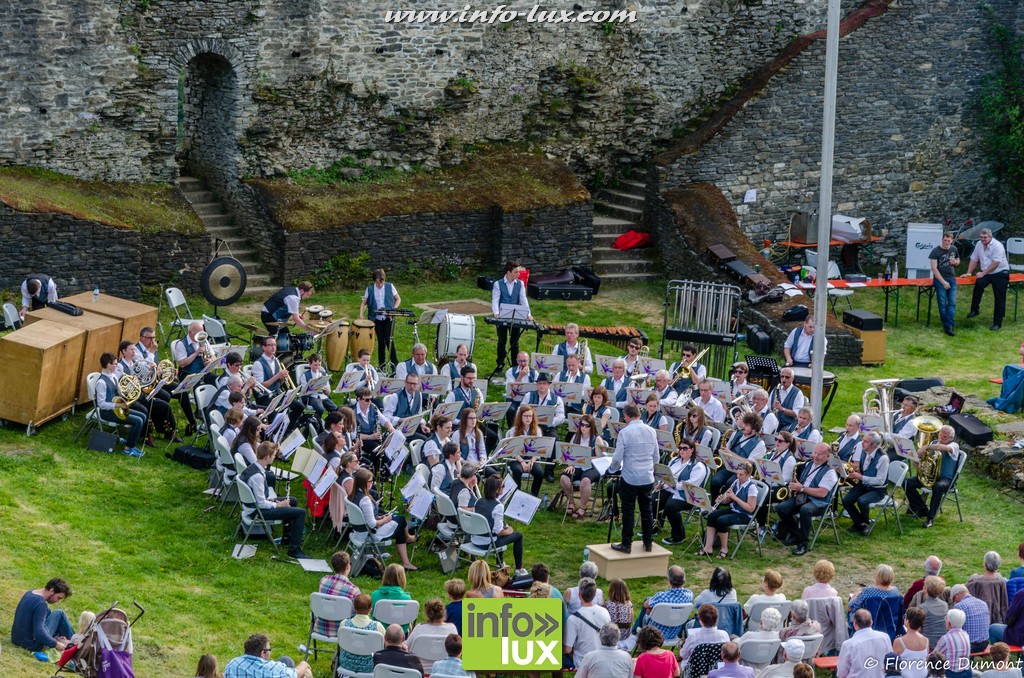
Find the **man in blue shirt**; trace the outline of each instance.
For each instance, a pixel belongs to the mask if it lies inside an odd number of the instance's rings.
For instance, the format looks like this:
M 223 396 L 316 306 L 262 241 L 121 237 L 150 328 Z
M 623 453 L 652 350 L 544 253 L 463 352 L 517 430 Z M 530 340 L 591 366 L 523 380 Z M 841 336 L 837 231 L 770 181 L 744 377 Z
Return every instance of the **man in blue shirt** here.
M 64 611 L 59 609 L 50 610 L 48 605 L 54 605 L 71 595 L 70 587 L 63 579 L 53 578 L 42 588 L 26 592 L 17 605 L 11 627 L 11 635 L 13 644 L 36 653 L 49 647 L 63 651 L 74 632 Z
M 268 659 L 272 648 L 268 636 L 264 634 L 253 634 L 244 643 L 244 654 L 231 660 L 225 668 L 224 678 L 314 678 L 307 662 L 303 661 L 295 666 L 290 658 L 283 657 L 278 661 Z

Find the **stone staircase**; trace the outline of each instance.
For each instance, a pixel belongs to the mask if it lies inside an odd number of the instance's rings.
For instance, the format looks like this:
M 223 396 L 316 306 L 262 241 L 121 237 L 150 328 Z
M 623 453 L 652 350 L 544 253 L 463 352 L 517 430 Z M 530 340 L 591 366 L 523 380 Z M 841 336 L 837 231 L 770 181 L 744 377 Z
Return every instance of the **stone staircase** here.
M 175 182 L 205 225 L 207 232 L 225 242 L 227 246 L 221 249 L 220 254 L 232 256 L 240 262 L 246 271 L 247 277 L 246 295 L 267 296 L 277 291 L 278 286 L 274 285 L 270 274 L 265 272 L 266 268 L 259 259 L 258 255 L 239 228 L 232 224 L 232 216 L 225 206 L 221 203 L 215 193 L 208 189 L 201 179 L 191 176 L 180 176 Z
M 626 251 L 614 250 L 611 246 L 617 237 L 630 230 L 644 230 L 640 225 L 643 214 L 646 188 L 644 183 L 623 179 L 616 188 L 600 189 L 594 202 L 593 233 L 593 269 L 604 282 L 630 281 L 661 278 L 661 274 L 657 272 L 653 246 Z

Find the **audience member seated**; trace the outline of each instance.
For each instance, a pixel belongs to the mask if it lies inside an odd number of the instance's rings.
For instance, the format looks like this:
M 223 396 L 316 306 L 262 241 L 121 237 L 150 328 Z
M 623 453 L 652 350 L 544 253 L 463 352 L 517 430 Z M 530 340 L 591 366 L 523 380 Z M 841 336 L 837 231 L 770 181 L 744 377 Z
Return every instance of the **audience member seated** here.
M 1006 581 L 998 571 L 1001 564 L 1001 557 L 996 551 L 988 551 L 984 557 L 984 571 L 981 575 L 975 574 L 968 578 L 967 587 L 971 594 L 988 604 L 992 623 L 1003 623 L 1008 605 L 1008 595 L 1006 587 Z
M 859 609 L 854 613 L 853 622 L 855 633 L 844 642 L 840 650 L 837 668 L 837 678 L 881 678 L 884 674 L 882 659 L 888 653 L 892 651 L 892 644 L 887 634 L 872 628 L 872 616 L 867 609 Z
M 348 579 L 350 569 L 350 555 L 346 552 L 340 551 L 333 554 L 330 561 L 333 573 L 322 578 L 319 585 L 319 593 L 343 597 L 353 599 L 360 594 L 360 589 Z M 339 621 L 322 620 L 317 618 L 314 632 L 328 636 L 336 636 Z
M 990 620 L 990 611 L 988 606 L 981 600 L 971 595 L 965 585 L 959 584 L 952 587 L 951 596 L 954 604 L 952 608 L 962 610 L 967 617 L 963 628 L 970 638 L 971 652 L 979 652 L 984 650 L 988 644 Z
M 1012 645 L 1020 646 L 1024 645 L 1024 589 L 1019 589 L 1015 595 L 1007 611 L 1004 624 L 994 623 L 990 625 L 989 638 L 992 643 L 1002 641 Z
M 390 563 L 385 569 L 382 576 L 382 586 L 373 592 L 371 598 L 372 610 L 380 600 L 412 600 L 411 596 L 405 589 L 407 582 L 405 567 L 396 563 Z M 408 632 L 408 625 L 404 625 L 404 630 Z
M 928 678 L 944 678 L 946 674 L 946 662 L 944 657 L 940 653 L 934 652 L 929 654 L 927 660 L 927 674 Z
M 783 662 L 767 667 L 758 674 L 758 678 L 789 678 L 794 675 L 794 670 L 796 666 L 801 665 L 804 653 L 805 646 L 803 642 L 795 638 L 792 638 L 782 643 L 780 650 L 784 658 Z
M 576 678 L 629 678 L 633 676 L 634 666 L 631 656 L 626 652 L 617 648 L 620 635 L 618 626 L 614 623 L 610 622 L 601 627 L 598 634 L 600 642 L 599 647 L 582 658 L 582 662 L 577 667 Z
M 550 587 L 550 598 L 557 598 L 562 602 L 562 594 L 557 588 L 550 584 L 550 569 L 543 563 L 535 563 L 530 570 L 530 575 L 534 582 L 548 583 Z
M 1024 577 L 1024 542 L 1021 542 L 1018 546 L 1018 559 L 1021 565 L 1011 570 L 1009 578 Z
M 763 594 L 753 594 L 743 606 L 745 613 L 749 614 L 754 605 L 760 603 L 769 603 L 784 602 L 787 600 L 786 595 L 778 592 L 783 586 L 783 580 L 781 575 L 778 571 L 771 569 L 767 569 L 764 574 L 762 584 Z
M 620 629 L 620 641 L 626 642 L 630 637 L 634 614 L 628 586 L 625 581 L 619 578 L 615 578 L 610 582 L 609 587 L 608 599 L 604 602 L 604 606 L 608 612 L 611 622 Z
M 606 608 L 594 604 L 597 588 L 595 581 L 587 577 L 580 579 L 577 589 L 581 602 L 580 608 L 571 614 L 568 619 L 565 628 L 563 650 L 565 655 L 571 656 L 574 667 L 579 668 L 587 654 L 598 649 L 601 645 L 599 637 L 600 628 L 611 621 Z
M 371 618 L 372 600 L 370 594 L 358 594 L 353 601 L 354 616 L 342 621 L 340 626 L 362 630 L 374 631 L 384 634 L 385 628 L 381 623 Z M 357 655 L 344 650 L 340 650 L 339 665 L 346 670 L 359 673 L 373 673 L 373 655 Z
M 722 645 L 720 653 L 722 662 L 720 667 L 713 670 L 708 673 L 708 678 L 753 678 L 754 674 L 754 670 L 750 667 L 739 664 L 740 652 L 738 645 L 734 642 L 727 642 Z
M 32 652 L 39 652 L 51 647 L 62 652 L 74 633 L 65 611 L 58 609 L 50 610 L 48 605 L 55 605 L 71 595 L 71 588 L 62 578 L 51 578 L 44 587 L 26 592 L 21 598 L 15 610 L 11 626 L 11 636 L 13 644 Z
M 803 637 L 815 635 L 822 633 L 822 626 L 818 621 L 808 618 L 809 614 L 809 604 L 804 600 L 797 600 L 792 603 L 789 616 L 789 625 L 779 631 L 780 640 L 784 641 L 793 638 Z
M 727 568 L 719 566 L 713 570 L 708 587 L 702 591 L 694 600 L 694 605 L 698 607 L 706 603 L 710 603 L 714 605 L 720 605 L 734 603 L 738 603 L 737 592 L 732 586 L 731 575 Z
M 634 631 L 638 632 L 641 627 L 649 624 L 659 631 L 665 638 L 674 638 L 681 635 L 682 625 L 669 627 L 648 620 L 650 613 L 654 606 L 660 603 L 681 604 L 689 604 L 693 602 L 693 594 L 691 590 L 685 587 L 685 570 L 677 564 L 669 567 L 667 574 L 669 588 L 659 592 L 644 601 L 643 608 L 639 614 L 633 626 Z
M 1011 666 L 1008 660 L 1009 656 L 1009 648 L 1007 644 L 1002 642 L 998 642 L 990 645 L 990 658 L 993 668 L 992 668 L 981 673 L 981 678 L 1022 678 L 1022 674 L 1021 669 L 1017 666 Z
M 780 641 L 779 630 L 782 623 L 781 613 L 776 608 L 767 608 L 763 612 L 759 622 L 758 630 L 748 631 L 736 641 L 740 648 L 741 656 L 748 654 L 743 651 L 744 646 L 749 643 L 758 643 L 762 641 Z M 759 670 L 764 668 L 768 662 L 753 662 L 744 658 L 745 663 Z
M 938 576 L 942 567 L 942 562 L 936 555 L 928 555 L 924 562 L 924 576 L 914 581 L 908 589 L 903 599 L 905 608 L 909 608 L 913 606 L 913 598 L 918 592 L 923 590 L 925 578 L 929 576 Z
M 805 587 L 801 596 L 804 600 L 812 598 L 824 598 L 837 596 L 838 592 L 830 583 L 835 575 L 835 568 L 831 561 L 824 559 L 820 559 L 814 564 L 813 571 L 813 575 L 816 583 Z
M 570 615 L 580 608 L 581 603 L 578 592 L 578 587 L 570 587 L 564 593 L 564 599 Z M 579 579 L 588 578 L 596 580 L 598 573 L 598 568 L 595 562 L 589 561 L 584 561 L 579 568 Z M 601 589 L 597 587 L 597 592 L 594 601 L 596 605 L 604 605 L 604 595 Z
M 445 641 L 445 648 L 448 658 L 434 662 L 432 672 L 438 675 L 476 678 L 475 672 L 465 670 L 462 665 L 462 639 L 460 634 L 452 634 L 448 636 Z
M 466 593 L 466 585 L 464 580 L 460 579 L 450 579 L 445 582 L 444 588 L 450 602 L 445 607 L 446 620 L 455 626 L 457 634 L 461 636 L 462 622 L 462 603 Z
M 798 663 L 793 670 L 793 678 L 814 678 L 814 670 L 809 664 L 803 663 Z
M 445 607 L 440 599 L 430 599 L 423 606 L 426 622 L 415 626 L 406 640 L 409 647 L 413 646 L 414 639 L 423 636 L 438 636 L 446 638 L 450 635 L 458 635 L 455 625 L 445 621 Z M 420 660 L 426 673 L 432 673 L 433 660 L 420 656 Z
M 892 567 L 886 564 L 881 564 L 876 568 L 874 586 L 864 588 L 849 602 L 848 609 L 851 614 L 863 608 L 867 608 L 875 626 L 875 630 L 884 631 L 894 639 L 903 617 L 903 609 L 902 598 L 896 587 L 892 585 L 894 574 Z M 884 614 L 879 614 L 880 609 Z
M 217 660 L 215 656 L 211 654 L 202 654 L 198 662 L 195 674 L 195 678 L 223 678 L 223 674 L 220 673 Z
M 893 651 L 899 658 L 902 678 L 924 678 L 927 673 L 926 661 L 929 653 L 929 643 L 927 638 L 921 633 L 926 616 L 923 609 L 916 607 L 906 609 L 905 619 L 906 633 L 893 641 Z
M 934 650 L 936 643 L 946 632 L 946 616 L 949 609 L 947 603 L 941 598 L 945 588 L 945 582 L 941 577 L 935 576 L 926 577 L 923 598 L 918 606 L 925 610 L 926 615 L 923 627 L 923 634 L 929 641 L 929 647 Z
M 640 653 L 637 658 L 633 675 L 637 678 L 673 678 L 680 675 L 680 668 L 673 653 L 663 648 L 664 638 L 660 631 L 652 626 L 646 626 L 639 630 L 637 641 L 637 647 Z
M 373 658 L 373 666 L 385 665 L 416 670 L 423 674 L 423 667 L 420 659 L 408 651 L 405 641 L 405 633 L 400 625 L 392 624 L 387 627 L 384 636 L 384 648 L 374 653 Z
M 698 627 L 689 630 L 688 635 L 680 651 L 681 666 L 685 667 L 694 650 L 698 645 L 724 643 L 729 642 L 729 634 L 724 630 L 717 628 L 718 618 L 718 609 L 710 603 L 705 603 L 699 607 L 697 613 Z
M 253 634 L 244 642 L 244 654 L 231 660 L 225 668 L 224 678 L 314 678 L 308 662 L 302 661 L 296 665 L 289 657 L 282 657 L 277 661 L 269 659 L 272 648 L 269 637 L 264 634 Z
M 500 598 L 504 597 L 502 590 L 491 582 L 491 575 L 489 567 L 485 561 L 481 560 L 476 560 L 470 566 L 468 572 L 468 582 L 471 592 L 479 593 L 479 597 L 486 598 Z
M 944 656 L 947 662 L 946 678 L 971 678 L 972 674 L 970 655 L 971 651 L 969 636 L 963 628 L 966 616 L 962 610 L 952 609 L 947 612 L 946 619 L 946 632 L 939 640 L 935 646 L 934 651 Z

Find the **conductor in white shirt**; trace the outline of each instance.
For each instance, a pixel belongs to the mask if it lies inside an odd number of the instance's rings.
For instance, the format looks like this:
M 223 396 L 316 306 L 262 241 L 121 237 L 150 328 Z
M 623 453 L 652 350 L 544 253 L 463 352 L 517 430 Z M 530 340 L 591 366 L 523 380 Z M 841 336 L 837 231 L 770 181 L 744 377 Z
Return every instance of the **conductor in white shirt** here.
M 518 260 L 510 260 L 506 262 L 503 277 L 494 283 L 492 290 L 492 314 L 494 318 L 533 321 L 526 293 L 526 286 L 518 276 L 523 269 Z M 493 374 L 500 374 L 507 356 L 512 363 L 512 357 L 519 353 L 519 340 L 524 328 L 498 325 L 497 364 Z
M 656 431 L 641 422 L 639 408 L 630 402 L 623 409 L 624 417 L 627 424 L 619 433 L 609 472 L 622 471 L 619 493 L 621 499 L 622 513 L 621 543 L 611 545 L 614 550 L 627 554 L 631 552 L 635 522 L 634 506 L 639 503 L 643 546 L 645 551 L 652 551 L 653 526 L 652 494 L 654 487 L 654 464 L 659 461 L 660 455 Z

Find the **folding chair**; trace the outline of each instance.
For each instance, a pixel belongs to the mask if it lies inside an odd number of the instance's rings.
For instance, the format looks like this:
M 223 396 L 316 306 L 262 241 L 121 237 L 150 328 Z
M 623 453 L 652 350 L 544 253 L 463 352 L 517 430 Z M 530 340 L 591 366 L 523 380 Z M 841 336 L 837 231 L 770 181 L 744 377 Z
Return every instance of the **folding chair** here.
M 782 620 L 784 622 L 788 619 L 792 605 L 792 601 L 779 601 L 777 602 L 760 602 L 751 606 L 747 622 L 747 630 L 758 630 L 762 614 L 766 610 L 770 608 L 778 610 Z
M 459 518 L 457 509 L 450 497 L 436 488 L 433 493 L 435 498 L 434 505 L 440 518 L 436 531 L 434 542 L 440 545 L 442 549 L 447 548 L 460 540 L 464 536 L 458 522 Z
M 1008 238 L 1006 242 L 1006 253 L 1008 259 L 1015 255 L 1024 255 L 1024 238 L 1015 237 L 1013 238 Z M 1024 264 L 1010 263 L 1009 267 L 1012 272 L 1019 272 L 1024 271 Z
M 939 508 L 940 513 L 942 510 L 942 505 L 944 505 L 951 495 L 953 496 L 957 509 L 960 522 L 963 522 L 963 518 L 957 485 L 962 470 L 967 460 L 967 453 L 960 451 L 957 467 L 953 478 Z M 921 488 L 921 494 L 930 495 L 932 491 L 930 488 Z
M 423 660 L 434 662 L 440 661 L 447 658 L 448 656 L 445 646 L 446 636 L 436 635 L 418 635 L 409 646 L 408 651 Z M 430 673 L 431 676 L 441 675 Z
M 422 678 L 422 674 L 416 669 L 398 667 L 385 664 L 379 664 L 374 667 L 373 678 Z
M 334 622 L 338 623 L 353 616 L 353 607 L 352 600 L 346 597 L 315 592 L 310 594 L 310 626 L 304 659 L 308 658 L 311 648 L 316 661 L 318 652 L 317 641 L 329 643 L 339 647 L 339 640 L 338 635 L 329 636 L 315 631 L 317 620 Z
M 358 629 L 344 626 L 340 626 L 338 634 L 339 651 L 341 651 L 360 656 L 370 656 L 384 648 L 384 635 L 378 631 Z M 373 678 L 375 673 L 351 671 L 339 665 L 337 675 L 351 678 Z
M 196 430 L 191 442 L 193 446 L 200 436 L 204 435 L 208 435 L 209 417 L 209 409 L 217 390 L 216 386 L 209 384 L 201 384 L 194 389 L 192 401 L 199 415 Z
M 757 488 L 758 492 L 756 506 L 750 519 L 746 524 L 738 525 L 733 525 L 729 527 L 729 532 L 737 531 L 741 533 L 738 541 L 731 554 L 730 558 L 734 560 L 747 535 L 751 529 L 755 530 L 755 535 L 759 527 L 755 518 L 754 518 L 768 497 L 770 490 L 767 484 L 757 480 L 751 481 Z M 759 557 L 763 557 L 761 542 L 759 538 L 755 538 L 754 541 L 758 550 Z
M 218 512 L 222 510 L 225 503 L 229 500 L 233 503 L 237 503 L 238 497 L 234 482 L 237 475 L 234 460 L 227 443 L 223 436 L 218 436 L 214 440 L 214 449 L 217 455 L 221 476 L 221 484 L 219 493 L 220 503 L 218 507 Z M 232 514 L 234 509 L 232 505 Z
M 458 507 L 459 524 L 460 528 L 469 539 L 465 539 L 459 548 L 461 552 L 470 555 L 468 561 L 478 558 L 486 560 L 490 556 L 494 555 L 497 566 L 503 566 L 503 554 L 508 546 L 497 546 L 488 521 L 484 516 Z M 470 541 L 473 536 L 487 537 L 489 541 L 488 546 L 479 546 Z
M 109 425 L 113 431 L 117 432 L 121 426 L 127 426 L 127 424 L 117 424 L 103 419 L 97 406 L 95 393 L 97 384 L 101 376 L 99 372 L 92 372 L 87 377 L 87 391 L 89 399 L 93 404 L 93 408 L 86 415 L 82 426 L 72 441 L 76 443 L 82 434 L 94 427 L 98 427 L 101 431 L 105 431 L 105 426 Z
M 425 441 L 421 440 L 415 440 L 409 443 L 410 461 L 414 467 L 424 462 L 421 453 L 422 447 Z
M 741 655 L 741 663 L 758 671 L 772 663 L 781 645 L 781 641 L 777 638 L 772 640 L 748 638 L 745 642 L 742 637 L 736 641 L 739 646 Z
M 824 637 L 821 633 L 804 636 L 792 636 L 804 643 L 803 662 L 811 665 L 813 658 L 819 654 Z
M 826 524 L 830 524 L 834 534 L 836 545 L 840 545 L 838 530 L 836 524 L 836 519 L 837 515 L 835 497 L 839 487 L 838 481 L 827 496 L 827 500 L 825 512 L 819 516 L 812 516 L 812 526 L 817 520 L 817 528 L 815 529 L 813 537 L 809 545 L 808 550 L 813 550 L 819 536 Z
M 907 463 L 899 460 L 890 463 L 888 469 L 886 494 L 880 501 L 870 503 L 868 508 L 881 509 L 881 514 L 888 527 L 888 514 L 892 514 L 896 522 L 900 535 L 903 535 L 895 494 L 897 489 L 902 487 L 909 470 Z M 878 522 L 877 518 L 869 523 L 868 537 Z
M 371 616 L 386 627 L 393 623 L 404 627 L 407 626 L 411 629 L 419 614 L 420 604 L 415 600 L 397 600 L 384 599 L 376 601 Z
M 208 336 L 208 340 L 212 347 L 225 346 L 230 343 L 230 338 L 226 330 L 226 325 L 224 321 L 216 317 L 212 317 L 204 314 L 202 318 L 204 329 Z
M 670 647 L 675 651 L 680 647 L 686 634 L 685 628 L 686 622 L 690 619 L 694 608 L 693 604 L 656 603 L 652 608 L 648 616 L 648 622 L 654 622 L 663 627 L 679 627 L 679 631 L 672 637 L 665 636 L 663 646 Z
M 3 303 L 3 309 L 4 325 L 6 329 L 17 330 L 22 326 L 22 320 L 16 307 L 11 303 Z
M 352 558 L 352 571 L 351 576 L 357 576 L 361 571 L 367 557 L 371 555 L 383 561 L 390 557 L 383 551 L 383 547 L 391 546 L 393 542 L 389 539 L 381 540 L 376 537 L 374 525 L 368 524 L 362 510 L 354 503 L 345 498 L 346 513 L 349 523 L 349 548 Z
M 281 525 L 283 521 L 277 520 L 269 521 L 264 518 L 250 487 L 238 477 L 235 481 L 240 503 L 242 507 L 240 521 L 233 538 L 237 538 L 240 531 L 244 533 L 243 547 L 247 544 L 254 527 L 258 526 L 262 528 L 274 549 L 276 554 L 281 555 L 277 542 L 273 539 L 273 525 Z M 247 511 L 252 512 L 247 518 Z
M 164 292 L 166 300 L 169 306 L 175 314 L 175 320 L 171 323 L 172 331 L 171 338 L 183 336 L 187 331 L 188 326 L 197 320 L 193 315 L 181 290 L 175 287 L 169 287 Z M 184 315 L 180 312 L 184 308 Z

